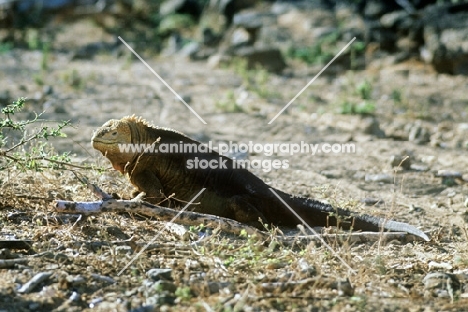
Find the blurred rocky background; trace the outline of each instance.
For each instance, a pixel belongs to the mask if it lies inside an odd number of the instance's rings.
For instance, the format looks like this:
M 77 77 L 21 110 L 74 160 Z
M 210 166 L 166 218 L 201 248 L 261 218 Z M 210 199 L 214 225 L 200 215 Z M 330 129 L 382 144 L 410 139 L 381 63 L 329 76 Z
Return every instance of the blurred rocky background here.
M 236 57 L 245 58 L 249 67 L 262 66 L 273 72 L 281 72 L 287 68 L 286 57 L 312 64 L 322 65 L 330 60 L 341 47 L 355 37 L 357 41 L 335 65 L 335 70 L 341 67 L 359 69 L 367 66 L 387 55 L 393 56 L 387 62 L 400 62 L 412 58 L 420 59 L 432 65 L 438 72 L 453 74 L 468 74 L 468 68 L 468 4 L 460 1 L 422 0 L 320 0 L 314 1 L 206 0 L 168 0 L 164 1 L 130 0 L 0 0 L 0 51 L 15 48 L 37 48 L 46 44 L 53 49 L 68 50 L 73 58 L 91 58 L 99 52 L 112 50 L 119 54 L 120 45 L 117 36 L 135 44 L 137 48 L 156 54 L 180 54 L 195 60 L 207 61 L 214 66 Z M 104 35 L 95 42 L 87 42 L 80 47 L 80 38 L 57 39 L 63 26 L 83 19 L 90 19 L 103 30 Z

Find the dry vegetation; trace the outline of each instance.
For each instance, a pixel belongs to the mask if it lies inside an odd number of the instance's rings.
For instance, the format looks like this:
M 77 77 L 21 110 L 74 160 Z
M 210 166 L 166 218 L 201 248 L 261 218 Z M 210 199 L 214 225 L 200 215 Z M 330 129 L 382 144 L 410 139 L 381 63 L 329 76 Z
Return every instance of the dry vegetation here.
M 61 199 L 79 201 L 97 200 L 76 176 L 87 176 L 90 180 L 102 181 L 101 186 L 110 192 L 131 193 L 127 182 L 114 172 L 87 165 L 68 165 L 64 161 L 61 168 L 40 168 L 48 165 L 48 160 L 36 162 L 36 167 L 11 166 L 2 170 L 1 232 L 4 239 L 14 239 L 29 244 L 28 248 L 13 245 L 2 249 L 0 296 L 0 305 L 8 310 L 67 311 L 89 309 L 125 311 L 147 305 L 146 312 L 154 309 L 225 310 L 299 310 L 366 311 L 372 309 L 391 311 L 415 311 L 427 306 L 437 309 L 462 310 L 465 305 L 464 270 L 468 264 L 466 260 L 466 232 L 459 238 L 440 228 L 433 232 L 431 243 L 403 242 L 404 236 L 385 240 L 380 234 L 364 243 L 351 240 L 352 235 L 327 235 L 328 247 L 313 237 L 306 237 L 298 231 L 283 232 L 275 228 L 264 238 L 242 234 L 237 237 L 212 228 L 198 227 L 166 227 L 165 223 L 135 214 L 122 214 L 110 213 L 86 216 L 74 214 L 60 214 L 54 211 L 54 200 Z M 329 200 L 343 203 L 343 194 L 323 187 L 309 188 L 317 197 L 332 196 Z M 43 280 L 34 287 L 24 287 L 38 273 L 44 274 Z M 458 274 L 425 277 L 428 272 L 458 271 Z M 135 262 L 126 267 L 135 256 Z M 350 201 L 347 206 L 357 204 Z M 142 247 L 147 247 L 141 254 Z

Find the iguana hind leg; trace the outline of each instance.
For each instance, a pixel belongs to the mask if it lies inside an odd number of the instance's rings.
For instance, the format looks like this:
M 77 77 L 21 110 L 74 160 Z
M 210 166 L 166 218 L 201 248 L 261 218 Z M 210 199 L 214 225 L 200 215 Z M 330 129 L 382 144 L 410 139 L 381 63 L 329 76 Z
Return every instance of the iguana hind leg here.
M 228 201 L 229 208 L 232 214 L 232 218 L 239 222 L 262 229 L 264 228 L 262 223 L 268 223 L 264 215 L 242 195 L 240 195 L 231 197 Z

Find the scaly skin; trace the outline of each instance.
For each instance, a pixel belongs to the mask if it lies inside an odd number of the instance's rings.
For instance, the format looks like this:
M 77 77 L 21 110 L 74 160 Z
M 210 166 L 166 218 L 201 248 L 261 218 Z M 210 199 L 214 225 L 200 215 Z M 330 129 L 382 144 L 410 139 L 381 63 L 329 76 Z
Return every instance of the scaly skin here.
M 110 120 L 97 130 L 92 139 L 92 145 L 110 160 L 115 169 L 129 176 L 130 182 L 141 192 L 145 192 L 147 202 L 168 207 L 182 206 L 193 198 L 202 188 L 207 188 L 192 206 L 194 211 L 229 218 L 261 228 L 260 220 L 265 223 L 282 226 L 295 226 L 300 223 L 296 216 L 270 191 L 270 187 L 259 178 L 247 170 L 234 168 L 232 159 L 221 155 L 214 151 L 182 153 L 163 153 L 159 149 L 163 143 L 190 144 L 199 145 L 203 144 L 171 129 L 152 126 L 142 119 L 130 115 L 119 120 Z M 337 225 L 336 215 L 340 215 L 339 222 L 340 227 L 347 229 L 374 231 L 386 230 L 391 231 L 404 231 L 420 237 L 427 241 L 430 239 L 422 231 L 408 224 L 366 215 L 355 215 L 347 210 L 333 207 L 312 199 L 294 196 L 275 189 L 273 190 L 298 214 L 311 226 Z M 187 169 L 187 161 L 196 158 L 208 160 L 224 161 L 227 169 Z M 140 144 L 153 145 L 158 152 L 121 152 L 118 144 Z M 171 199 L 166 198 L 174 193 Z

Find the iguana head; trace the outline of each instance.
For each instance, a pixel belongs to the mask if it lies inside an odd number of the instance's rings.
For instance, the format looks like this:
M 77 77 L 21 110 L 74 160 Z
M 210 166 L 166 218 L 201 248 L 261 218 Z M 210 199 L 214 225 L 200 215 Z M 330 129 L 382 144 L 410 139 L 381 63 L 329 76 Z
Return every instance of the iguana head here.
M 94 134 L 91 141 L 94 148 L 98 150 L 111 161 L 114 168 L 122 173 L 124 173 L 125 166 L 134 158 L 135 154 L 121 150 L 123 144 L 128 144 L 132 143 L 132 132 L 130 123 L 134 121 L 126 117 L 120 120 L 112 119 L 103 124 Z

